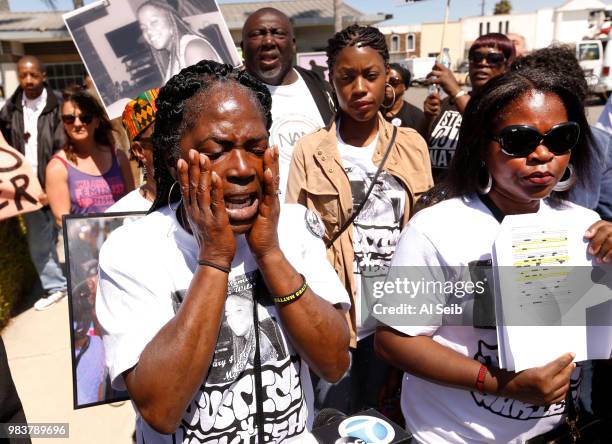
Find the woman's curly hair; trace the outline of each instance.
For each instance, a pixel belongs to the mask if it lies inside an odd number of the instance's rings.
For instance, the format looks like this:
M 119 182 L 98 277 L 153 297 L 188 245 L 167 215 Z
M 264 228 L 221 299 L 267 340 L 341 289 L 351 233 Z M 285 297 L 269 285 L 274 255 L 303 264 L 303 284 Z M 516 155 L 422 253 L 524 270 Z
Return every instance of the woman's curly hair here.
M 198 119 L 207 119 L 203 108 L 207 102 L 206 98 L 214 86 L 224 86 L 232 88 L 243 88 L 250 93 L 255 104 L 259 107 L 268 131 L 272 122 L 271 112 L 272 98 L 266 86 L 247 73 L 229 65 L 207 60 L 203 60 L 198 63 L 182 70 L 174 76 L 161 88 L 156 102 L 157 110 L 155 126 L 152 138 L 155 175 L 157 186 L 156 197 L 150 211 L 150 213 L 170 203 L 178 202 L 181 198 L 179 187 L 171 188 L 175 181 L 168 168 L 169 162 L 175 165 L 180 156 L 179 143 L 185 132 L 193 128 Z M 196 112 L 184 113 L 188 105 L 191 111 L 195 106 Z M 197 95 L 199 100 L 194 104 L 189 101 Z

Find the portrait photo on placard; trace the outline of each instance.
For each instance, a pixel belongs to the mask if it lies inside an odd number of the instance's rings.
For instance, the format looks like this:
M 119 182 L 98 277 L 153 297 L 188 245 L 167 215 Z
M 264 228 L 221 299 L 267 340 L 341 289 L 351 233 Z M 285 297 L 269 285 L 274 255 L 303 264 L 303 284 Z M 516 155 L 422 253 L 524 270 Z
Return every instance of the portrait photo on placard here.
M 328 79 L 328 75 L 327 56 L 325 52 L 304 52 L 297 54 L 297 65 L 305 69 L 310 70 L 316 73 L 323 79 L 327 81 Z
M 238 66 L 241 61 L 228 28 L 215 0 L 100 0 L 63 15 L 67 27 L 111 119 L 121 116 L 126 102 L 149 89 L 163 86 L 170 78 L 184 68 L 205 58 Z
M 68 284 L 73 386 L 73 403 L 75 409 L 129 399 L 126 391 L 117 391 L 112 388 L 108 368 L 106 367 L 103 340 L 103 330 L 98 321 L 95 312 L 95 306 L 98 278 L 98 262 L 99 252 L 104 242 L 115 229 L 134 222 L 147 213 L 113 213 L 93 215 L 76 215 L 64 216 L 63 228 Z

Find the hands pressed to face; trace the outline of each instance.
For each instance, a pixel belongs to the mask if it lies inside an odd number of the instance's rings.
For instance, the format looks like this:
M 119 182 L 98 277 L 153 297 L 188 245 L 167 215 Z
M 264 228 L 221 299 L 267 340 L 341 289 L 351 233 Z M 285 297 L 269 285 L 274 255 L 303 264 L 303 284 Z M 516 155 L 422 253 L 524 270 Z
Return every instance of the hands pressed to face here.
M 243 205 L 250 203 L 245 199 L 244 204 L 240 205 L 231 193 L 232 185 L 228 183 L 227 168 L 220 168 L 204 154 L 191 149 L 188 154 L 188 159 L 179 159 L 177 163 L 178 177 L 183 200 L 183 206 L 187 222 L 201 249 L 200 258 L 226 266 L 230 265 L 235 253 L 236 245 L 235 234 L 245 233 L 248 244 L 255 257 L 262 257 L 278 249 L 277 227 L 280 208 L 278 193 L 279 182 L 278 165 L 278 150 L 275 146 L 266 149 L 261 161 L 263 174 L 252 179 L 259 182 L 260 191 L 247 208 Z M 255 208 L 251 217 L 251 207 Z M 226 196 L 224 189 L 230 193 Z M 231 208 L 237 205 L 241 208 Z

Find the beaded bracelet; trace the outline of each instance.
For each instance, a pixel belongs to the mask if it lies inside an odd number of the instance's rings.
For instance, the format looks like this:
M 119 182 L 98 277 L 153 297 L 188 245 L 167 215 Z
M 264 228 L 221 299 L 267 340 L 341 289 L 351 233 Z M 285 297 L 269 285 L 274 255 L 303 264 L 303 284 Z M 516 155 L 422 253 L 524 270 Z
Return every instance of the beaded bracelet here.
M 287 304 L 295 301 L 301 297 L 305 292 L 308 287 L 305 277 L 301 273 L 300 275 L 302 278 L 303 282 L 299 289 L 292 293 L 285 296 L 276 297 L 272 297 L 272 299 L 275 303 L 282 304 Z

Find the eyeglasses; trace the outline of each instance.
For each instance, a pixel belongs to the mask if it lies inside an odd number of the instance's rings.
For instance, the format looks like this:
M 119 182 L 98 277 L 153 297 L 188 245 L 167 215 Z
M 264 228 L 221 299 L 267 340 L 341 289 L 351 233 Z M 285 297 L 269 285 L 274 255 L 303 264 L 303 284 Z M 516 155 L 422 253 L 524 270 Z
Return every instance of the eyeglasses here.
M 480 52 L 474 52 L 469 55 L 469 61 L 473 63 L 480 63 L 484 60 L 486 60 L 488 65 L 500 65 L 502 64 L 507 60 L 502 52 L 490 52 L 485 54 Z
M 86 125 L 90 124 L 93 120 L 94 116 L 90 114 L 83 113 L 79 115 L 78 116 L 73 114 L 64 114 L 61 116 L 63 123 L 68 124 L 70 125 L 75 123 L 77 117 L 78 117 L 82 124 Z
M 395 77 L 391 77 L 388 79 L 388 83 L 394 88 L 403 84 L 404 83 L 402 79 Z
M 542 144 L 546 146 L 550 152 L 556 155 L 561 155 L 567 153 L 577 144 L 580 134 L 580 126 L 575 122 L 570 121 L 558 124 L 554 126 L 544 135 L 539 132 L 536 128 L 526 125 L 512 125 L 507 127 L 500 131 L 498 135 L 494 135 L 490 138 L 499 143 L 503 152 L 507 155 L 514 157 L 526 157 L 536 150 L 538 146 Z

